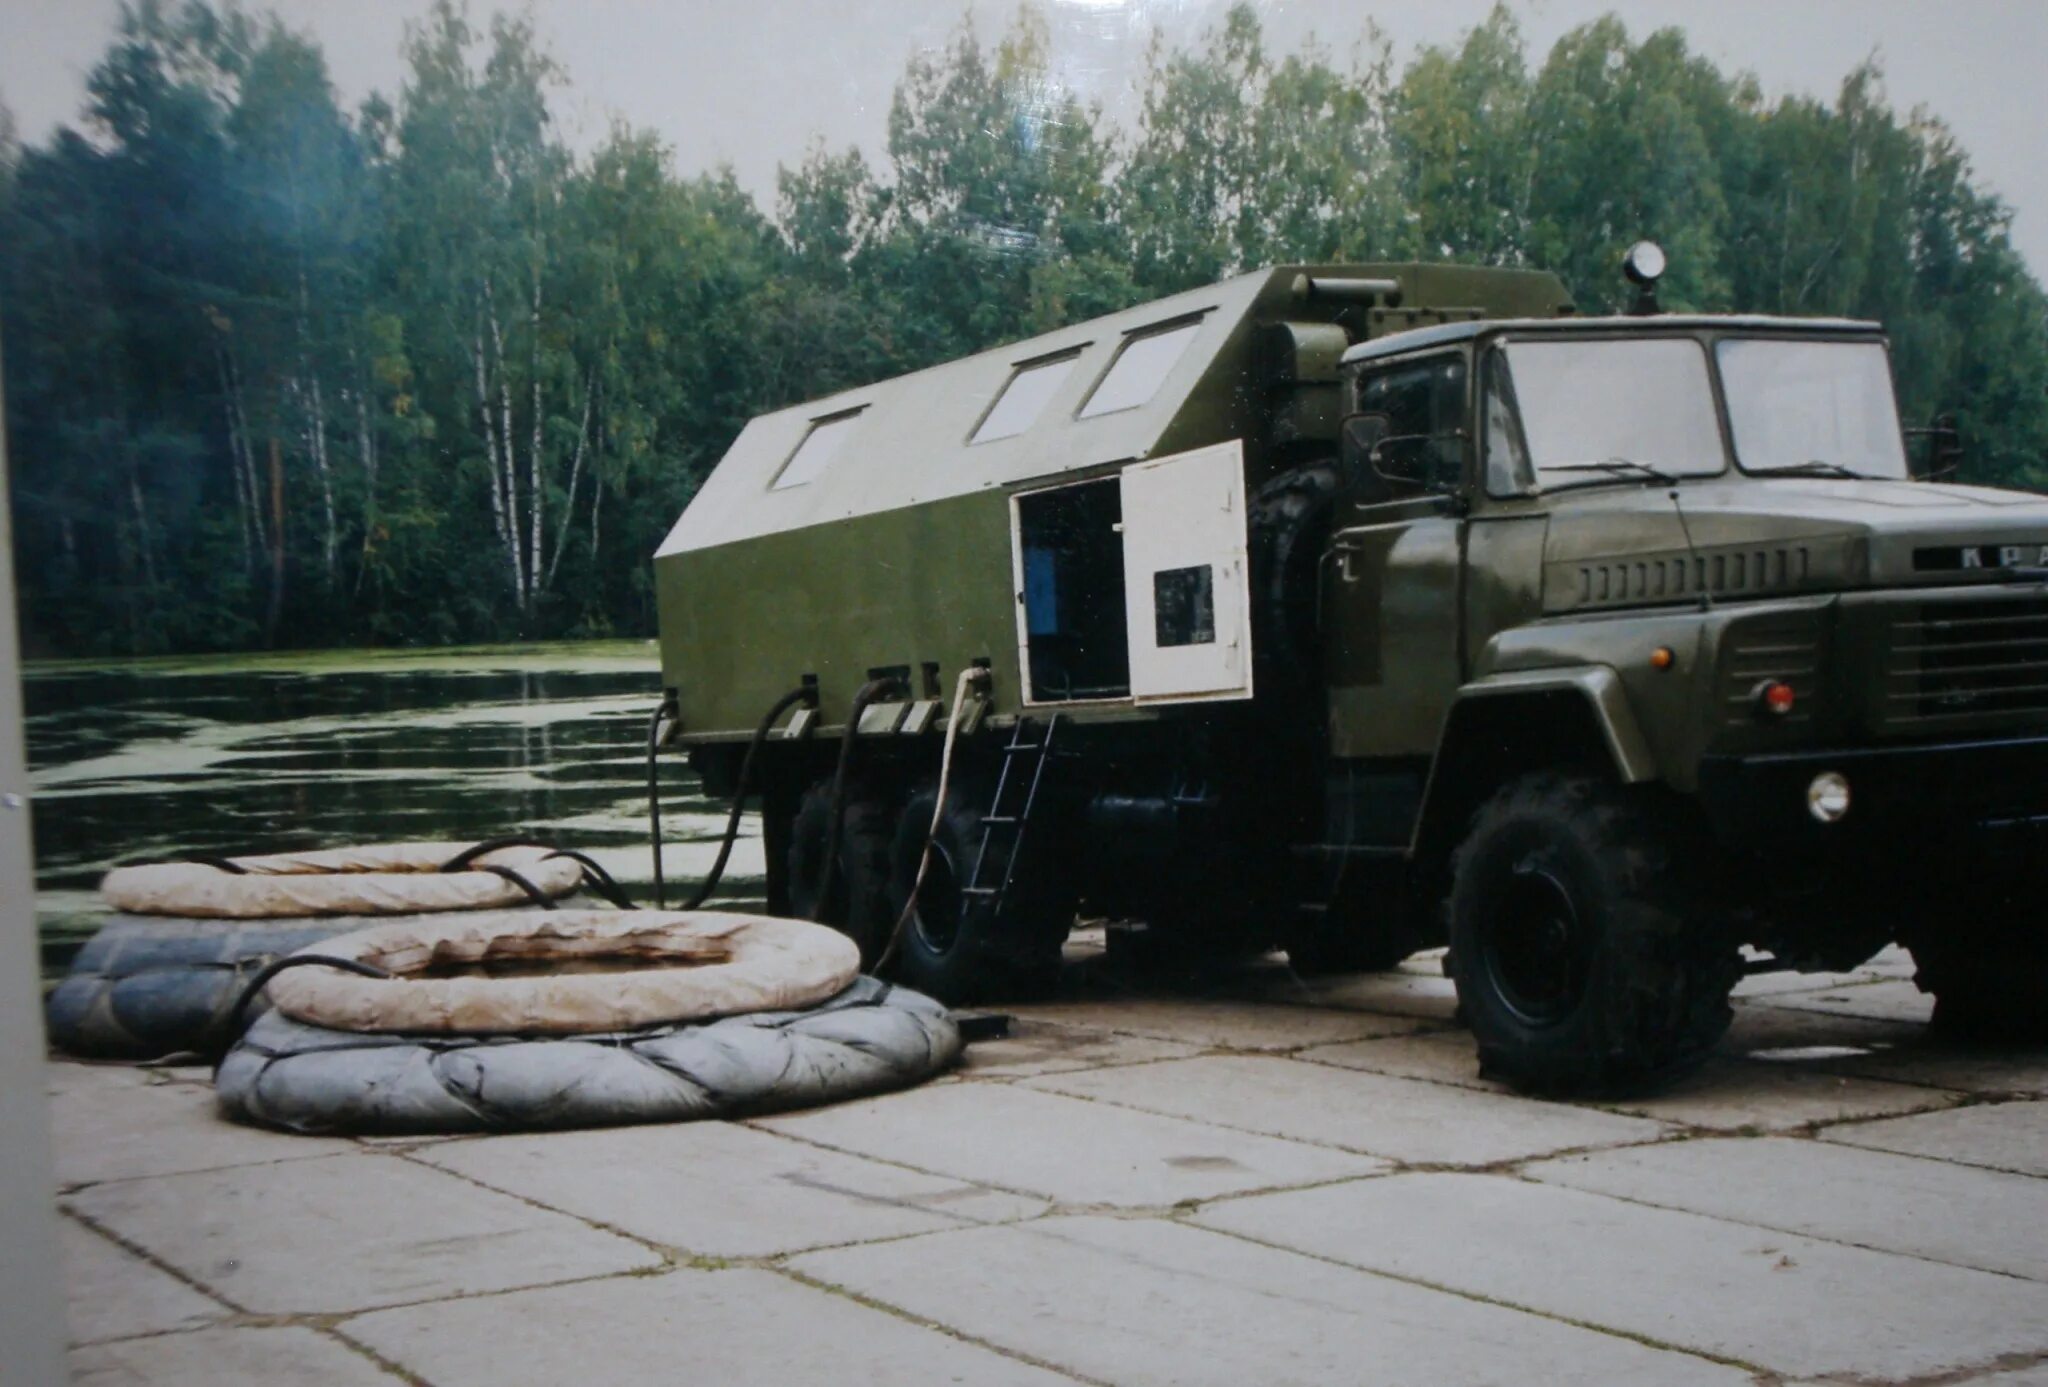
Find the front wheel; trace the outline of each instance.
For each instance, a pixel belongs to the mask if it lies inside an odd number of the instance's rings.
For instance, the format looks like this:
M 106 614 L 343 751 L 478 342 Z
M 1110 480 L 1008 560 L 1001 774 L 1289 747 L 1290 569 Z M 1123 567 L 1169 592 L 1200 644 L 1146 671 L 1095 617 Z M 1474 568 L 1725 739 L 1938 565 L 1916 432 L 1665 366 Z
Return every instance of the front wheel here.
M 1677 1078 L 1704 1061 L 1733 1018 L 1727 999 L 1740 971 L 1736 948 L 1701 884 L 1705 843 L 1656 792 L 1628 790 L 1591 777 L 1542 773 L 1512 781 L 1481 808 L 1453 862 L 1449 925 L 1452 969 L 1462 1009 L 1478 1040 L 1482 1071 L 1527 1090 L 1555 1094 L 1612 1094 L 1641 1091 Z

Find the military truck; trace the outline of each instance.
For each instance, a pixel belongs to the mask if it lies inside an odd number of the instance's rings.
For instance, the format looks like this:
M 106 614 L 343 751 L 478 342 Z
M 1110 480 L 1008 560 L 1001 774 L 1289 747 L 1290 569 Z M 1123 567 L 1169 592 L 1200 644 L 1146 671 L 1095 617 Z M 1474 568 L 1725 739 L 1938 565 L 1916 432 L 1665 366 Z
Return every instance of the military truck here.
M 1111 935 L 1135 959 L 1282 947 L 1298 971 L 1381 968 L 1440 943 L 1486 1069 L 1532 1091 L 1614 1091 L 1654 1085 L 1699 1062 L 1729 1025 L 1731 988 L 1746 971 L 1848 969 L 1896 940 L 1911 949 L 1942 1024 L 1991 1033 L 2040 1028 L 2048 1008 L 2048 935 L 2030 918 L 2028 849 L 2048 810 L 2048 501 L 1938 480 L 1956 461 L 1953 435 L 1901 429 L 1882 328 L 1866 321 L 1657 313 L 1661 253 L 1646 243 L 1630 254 L 1637 312 L 1588 318 L 1549 273 L 1423 264 L 1281 266 L 752 420 L 673 528 L 655 559 L 667 725 L 714 792 L 761 794 L 771 908 L 836 924 L 904 981 L 952 1001 L 999 999 L 1046 985 L 1077 912 L 1131 923 Z

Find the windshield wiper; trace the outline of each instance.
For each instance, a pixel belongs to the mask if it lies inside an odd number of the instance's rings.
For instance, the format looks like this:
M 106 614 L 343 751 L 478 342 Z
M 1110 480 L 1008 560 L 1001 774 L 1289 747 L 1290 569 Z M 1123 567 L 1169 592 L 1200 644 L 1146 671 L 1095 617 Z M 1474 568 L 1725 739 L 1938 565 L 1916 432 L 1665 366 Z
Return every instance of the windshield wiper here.
M 1783 476 L 1829 476 L 1860 480 L 1878 480 L 1883 479 L 1835 463 L 1817 460 L 1783 467 L 1763 469 L 1752 474 L 1760 477 Z
M 1664 484 L 1674 484 L 1679 481 L 1679 477 L 1651 465 L 1618 456 L 1600 461 L 1541 466 L 1539 472 L 1602 472 L 1616 476 L 1636 475 Z

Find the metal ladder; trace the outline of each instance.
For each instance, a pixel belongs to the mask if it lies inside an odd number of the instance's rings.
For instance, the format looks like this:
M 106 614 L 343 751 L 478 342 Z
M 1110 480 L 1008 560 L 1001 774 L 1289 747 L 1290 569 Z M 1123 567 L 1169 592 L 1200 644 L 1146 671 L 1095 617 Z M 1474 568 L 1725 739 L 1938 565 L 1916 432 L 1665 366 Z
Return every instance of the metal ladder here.
M 990 900 L 990 923 L 998 923 L 1015 876 L 1026 834 L 1050 760 L 1072 754 L 1052 747 L 1061 716 L 1054 712 L 1039 729 L 1020 716 L 1003 751 L 1003 761 L 989 810 L 982 818 L 982 836 L 968 880 L 960 889 L 972 901 Z M 990 883 L 990 847 L 1001 834 L 1009 841 L 998 882 Z M 1021 792 L 1021 803 L 1014 803 Z

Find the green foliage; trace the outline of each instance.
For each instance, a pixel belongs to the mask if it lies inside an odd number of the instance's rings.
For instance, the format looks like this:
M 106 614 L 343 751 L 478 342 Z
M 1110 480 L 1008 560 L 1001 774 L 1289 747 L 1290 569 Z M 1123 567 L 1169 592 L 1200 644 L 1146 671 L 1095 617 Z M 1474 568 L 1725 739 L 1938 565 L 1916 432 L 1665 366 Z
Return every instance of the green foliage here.
M 764 214 L 724 170 L 684 177 L 657 135 L 622 127 L 581 157 L 562 144 L 550 105 L 567 80 L 524 18 L 477 22 L 445 0 L 406 32 L 401 90 L 344 111 L 312 40 L 223 0 L 130 0 L 89 84 L 84 127 L 23 150 L 0 107 L 0 270 L 20 591 L 32 649 L 91 653 L 648 632 L 653 624 L 648 555 L 749 417 L 1272 262 L 1438 258 L 1557 269 L 1591 312 L 1618 307 L 1620 250 L 1649 235 L 1672 254 L 1663 297 L 1674 308 L 1872 316 L 1889 324 L 1908 418 L 1958 411 L 1976 480 L 2048 487 L 2048 301 L 2010 244 L 2008 209 L 1979 187 L 1955 138 L 1930 114 L 1893 111 L 1873 65 L 1851 71 L 1833 98 L 1764 99 L 1752 78 L 1721 72 L 1670 29 L 1636 38 L 1610 16 L 1532 56 L 1508 9 L 1396 70 L 1387 38 L 1367 27 L 1341 60 L 1319 44 L 1275 54 L 1248 4 L 1185 49 L 1154 43 L 1137 127 L 1119 132 L 1062 86 L 1037 12 L 989 48 L 969 29 L 906 64 L 876 159 L 817 142 L 780 173 L 774 209 Z

